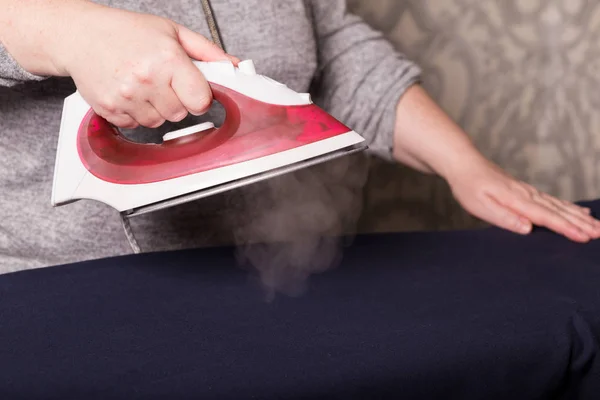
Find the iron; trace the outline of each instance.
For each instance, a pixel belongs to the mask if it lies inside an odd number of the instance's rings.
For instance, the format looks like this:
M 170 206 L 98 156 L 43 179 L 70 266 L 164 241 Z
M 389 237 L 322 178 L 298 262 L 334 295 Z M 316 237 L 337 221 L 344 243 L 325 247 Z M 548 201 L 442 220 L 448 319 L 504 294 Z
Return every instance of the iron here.
M 236 66 L 230 62 L 194 62 L 208 81 L 215 100 L 222 104 L 227 115 L 219 128 L 210 122 L 167 133 L 161 143 L 142 144 L 129 140 L 115 127 L 94 112 L 78 91 L 67 97 L 64 103 L 58 142 L 51 200 L 53 207 L 61 206 L 84 199 L 100 201 L 128 216 L 140 215 L 209 196 L 367 149 L 367 144 L 363 137 L 334 118 L 312 102 L 310 94 L 295 92 L 285 85 L 257 72 L 252 60 L 244 60 Z

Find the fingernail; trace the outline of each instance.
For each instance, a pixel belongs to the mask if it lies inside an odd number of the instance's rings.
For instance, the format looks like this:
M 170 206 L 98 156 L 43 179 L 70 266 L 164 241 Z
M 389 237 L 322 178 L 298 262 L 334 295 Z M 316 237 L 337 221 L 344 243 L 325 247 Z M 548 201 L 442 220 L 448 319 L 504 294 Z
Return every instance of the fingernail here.
M 590 237 L 581 230 L 577 229 L 574 233 L 576 234 L 574 235 L 578 237 L 582 240 L 585 241 L 589 241 L 590 239 Z
M 524 219 L 520 219 L 520 223 L 519 230 L 524 234 L 526 234 L 530 232 L 532 228 L 531 224 L 528 220 Z

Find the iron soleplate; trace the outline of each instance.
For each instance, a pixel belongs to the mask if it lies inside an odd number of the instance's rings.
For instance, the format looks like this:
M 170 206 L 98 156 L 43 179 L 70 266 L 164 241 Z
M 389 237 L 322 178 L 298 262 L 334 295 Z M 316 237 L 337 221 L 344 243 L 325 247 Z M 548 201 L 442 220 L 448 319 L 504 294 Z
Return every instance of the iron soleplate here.
M 351 146 L 293 164 L 266 172 L 253 175 L 240 179 L 172 198 L 139 207 L 121 213 L 128 217 L 133 217 L 142 215 L 172 207 L 218 194 L 279 176 L 305 168 L 333 160 L 341 157 L 350 155 L 361 152 L 369 148 L 365 142 Z

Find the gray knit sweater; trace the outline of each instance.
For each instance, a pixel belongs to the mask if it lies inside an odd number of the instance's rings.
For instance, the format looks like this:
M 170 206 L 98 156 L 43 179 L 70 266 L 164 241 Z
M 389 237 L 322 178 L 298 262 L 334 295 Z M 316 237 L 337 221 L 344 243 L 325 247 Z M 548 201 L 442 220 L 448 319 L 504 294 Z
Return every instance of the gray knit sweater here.
M 316 103 L 369 140 L 372 152 L 382 157 L 390 158 L 396 104 L 406 89 L 419 78 L 420 69 L 396 51 L 381 34 L 347 11 L 344 0 L 212 0 L 213 10 L 228 52 L 242 59 L 254 59 L 258 73 L 269 76 L 300 92 L 311 92 Z M 44 78 L 28 74 L 0 47 L 0 273 L 131 253 L 118 213 L 106 205 L 86 200 L 54 209 L 50 204 L 50 199 L 57 141 L 63 99 L 76 89 L 70 79 Z M 351 231 L 360 210 L 361 190 L 366 171 L 363 158 L 358 156 L 327 164 L 265 183 L 147 215 L 131 219 L 132 230 L 144 252 L 228 243 L 244 244 L 248 242 L 290 238 L 304 245 L 288 250 L 287 254 L 252 254 L 260 263 L 260 258 L 295 260 L 320 251 L 319 259 L 326 259 L 322 242 L 315 240 L 318 235 Z M 146 12 L 168 17 L 210 38 L 200 0 L 103 0 L 102 3 L 115 7 Z M 155 140 L 160 134 L 178 127 L 166 124 L 156 131 L 138 130 L 129 134 L 138 140 Z M 218 110 L 201 118 L 218 118 Z M 198 120 L 187 119 L 181 124 L 188 125 Z

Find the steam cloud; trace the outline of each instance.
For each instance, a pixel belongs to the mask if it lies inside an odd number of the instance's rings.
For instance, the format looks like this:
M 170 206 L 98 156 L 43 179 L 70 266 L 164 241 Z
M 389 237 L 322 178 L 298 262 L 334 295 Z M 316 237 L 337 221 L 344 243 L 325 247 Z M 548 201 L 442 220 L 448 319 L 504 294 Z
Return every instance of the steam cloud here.
M 241 265 L 249 267 L 256 272 L 270 299 L 278 292 L 295 297 L 303 293 L 310 276 L 337 267 L 343 256 L 344 239 L 353 237 L 362 208 L 362 190 L 367 178 L 367 158 L 360 154 L 345 157 L 313 167 L 307 168 L 243 188 L 236 201 L 243 202 L 244 213 L 233 215 L 230 224 L 237 247 L 237 255 Z

